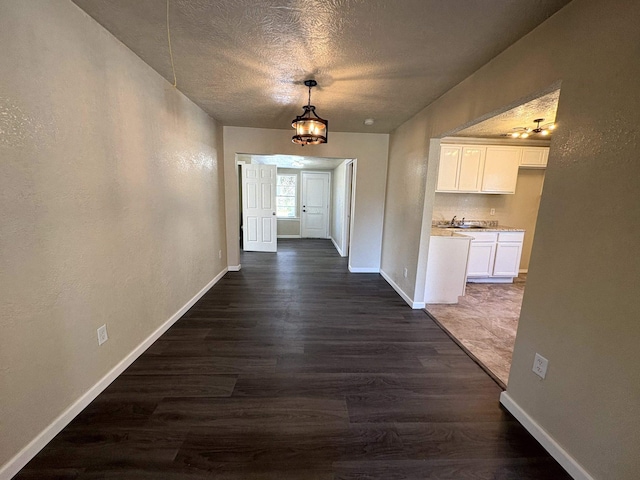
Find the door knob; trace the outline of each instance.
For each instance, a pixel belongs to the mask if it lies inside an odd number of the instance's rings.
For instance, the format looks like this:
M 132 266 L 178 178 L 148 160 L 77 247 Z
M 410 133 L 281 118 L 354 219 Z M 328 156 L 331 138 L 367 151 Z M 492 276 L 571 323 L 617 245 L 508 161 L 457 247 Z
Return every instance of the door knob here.
M 276 214 L 276 212 L 274 212 L 271 214 L 275 216 Z

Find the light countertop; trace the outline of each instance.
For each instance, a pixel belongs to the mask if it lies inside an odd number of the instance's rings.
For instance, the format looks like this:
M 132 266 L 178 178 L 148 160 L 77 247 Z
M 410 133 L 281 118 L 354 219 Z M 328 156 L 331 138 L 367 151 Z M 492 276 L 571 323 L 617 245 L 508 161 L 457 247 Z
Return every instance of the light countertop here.
M 470 237 L 461 233 L 460 234 L 458 229 L 452 229 L 432 227 L 431 232 L 431 236 L 444 237 L 448 237 L 464 239 L 470 239 Z
M 525 232 L 525 229 L 512 227 L 503 225 L 497 226 L 470 229 L 458 228 L 448 228 L 432 227 L 431 232 L 431 236 L 458 237 L 467 236 L 464 234 L 470 234 L 474 232 Z

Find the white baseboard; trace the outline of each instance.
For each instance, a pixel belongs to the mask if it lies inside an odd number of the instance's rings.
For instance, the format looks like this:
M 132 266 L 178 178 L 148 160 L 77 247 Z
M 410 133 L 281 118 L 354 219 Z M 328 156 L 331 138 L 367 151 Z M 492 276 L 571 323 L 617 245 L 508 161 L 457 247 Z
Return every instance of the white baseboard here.
M 232 272 L 236 272 L 241 270 L 241 264 L 239 264 L 235 266 L 228 266 L 228 271 Z
M 359 267 L 352 267 L 350 264 L 348 267 L 349 272 L 354 273 L 380 273 L 380 272 L 379 268 Z
M 425 302 L 414 302 L 412 298 L 403 291 L 391 278 L 391 277 L 382 270 L 379 271 L 381 275 L 389 284 L 401 297 L 412 309 L 420 309 L 425 308 Z
M 334 246 L 341 257 L 345 257 L 345 256 L 342 250 L 338 245 L 334 238 L 332 237 L 331 236 L 331 240 Z
M 299 235 L 277 235 L 277 238 L 283 238 L 281 239 L 291 238 L 298 239 L 302 237 Z
M 131 352 L 110 371 L 61 414 L 26 446 L 5 464 L 0 467 L 0 480 L 9 480 L 14 476 L 67 425 L 104 390 L 145 351 L 180 318 L 214 285 L 226 274 L 228 269 L 226 268 L 206 285 L 191 299 Z
M 541 445 L 575 480 L 594 480 L 594 478 L 572 457 L 533 419 L 510 397 L 507 391 L 501 392 L 500 402 L 525 428 Z

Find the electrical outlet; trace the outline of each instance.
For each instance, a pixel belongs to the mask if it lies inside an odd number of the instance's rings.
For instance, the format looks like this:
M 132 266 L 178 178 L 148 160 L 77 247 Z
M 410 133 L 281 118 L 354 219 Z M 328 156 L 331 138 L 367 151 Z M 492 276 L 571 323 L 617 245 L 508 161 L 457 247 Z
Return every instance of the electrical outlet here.
M 223 258 L 222 257 L 222 250 L 219 250 L 219 259 Z
M 408 276 L 408 270 L 405 266 L 403 273 L 404 278 L 407 278 Z
M 490 214 L 491 216 L 495 215 L 495 208 L 491 208 L 490 210 Z
M 108 337 L 106 325 L 103 325 L 97 329 L 98 343 L 100 345 L 104 344 L 108 339 Z
M 548 365 L 548 360 L 540 355 L 541 354 L 536 353 L 534 360 L 533 367 L 533 372 L 537 375 L 543 379 L 545 378 Z

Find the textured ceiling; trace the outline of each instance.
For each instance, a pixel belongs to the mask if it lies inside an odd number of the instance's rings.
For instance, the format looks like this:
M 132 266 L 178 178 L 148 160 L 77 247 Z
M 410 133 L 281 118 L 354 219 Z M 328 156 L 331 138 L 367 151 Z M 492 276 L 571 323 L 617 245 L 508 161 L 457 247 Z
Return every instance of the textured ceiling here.
M 535 128 L 534 119 L 544 119 L 541 125 L 555 122 L 560 90 L 557 90 L 548 94 L 513 108 L 477 124 L 456 132 L 453 136 L 472 137 L 502 137 L 507 133 L 513 132 L 515 128 L 524 127 Z M 529 138 L 535 138 L 544 139 L 545 137 L 537 136 L 533 136 Z M 546 136 L 548 140 L 550 135 Z
M 291 155 L 264 155 L 238 154 L 236 159 L 255 164 L 275 165 L 281 168 L 324 170 L 329 169 L 334 169 L 346 159 L 339 158 L 329 158 Z
M 330 131 L 369 132 L 390 132 L 534 28 L 566 4 L 568 0 L 218 0 L 169 0 L 171 36 L 178 89 L 224 125 L 270 128 L 288 128 L 292 118 L 301 113 L 307 98 L 307 90 L 302 83 L 306 78 L 314 78 L 320 83 L 311 96 L 319 115 L 329 120 Z M 167 42 L 166 0 L 72 0 L 173 84 L 173 77 Z M 365 118 L 376 119 L 373 127 L 362 124 Z

